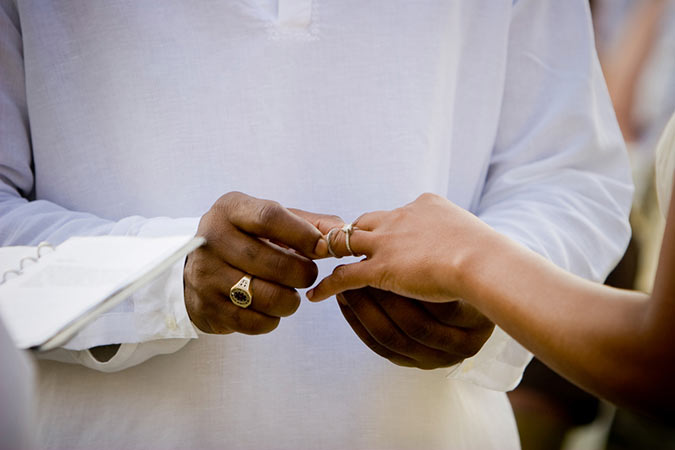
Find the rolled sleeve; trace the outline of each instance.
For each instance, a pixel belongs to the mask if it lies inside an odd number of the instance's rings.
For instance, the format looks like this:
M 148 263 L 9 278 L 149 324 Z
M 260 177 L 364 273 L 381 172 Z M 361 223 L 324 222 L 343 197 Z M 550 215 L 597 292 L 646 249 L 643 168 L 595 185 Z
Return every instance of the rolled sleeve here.
M 514 4 L 508 51 L 508 59 L 500 122 L 483 192 L 475 209 L 477 216 L 497 230 L 544 256 L 565 269 L 592 280 L 602 281 L 622 256 L 630 236 L 628 217 L 632 195 L 632 184 L 627 156 L 595 51 L 588 3 L 580 0 L 561 2 L 542 2 L 538 0 L 520 0 Z M 452 371 L 451 376 L 497 390 L 509 390 L 517 385 L 532 355 L 497 327 L 479 354 L 466 360 Z

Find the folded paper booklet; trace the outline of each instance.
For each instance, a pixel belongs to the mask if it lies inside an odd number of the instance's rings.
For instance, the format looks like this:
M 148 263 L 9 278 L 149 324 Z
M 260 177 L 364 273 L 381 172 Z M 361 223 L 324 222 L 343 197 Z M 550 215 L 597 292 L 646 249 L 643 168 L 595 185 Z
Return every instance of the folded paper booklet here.
M 95 237 L 72 237 L 56 247 L 42 244 L 37 247 L 0 247 L 0 316 L 17 347 L 39 350 L 49 350 L 63 345 L 81 329 L 102 313 L 113 307 L 204 243 L 204 239 L 191 236 L 177 236 L 157 238 L 146 238 L 122 236 L 99 236 Z

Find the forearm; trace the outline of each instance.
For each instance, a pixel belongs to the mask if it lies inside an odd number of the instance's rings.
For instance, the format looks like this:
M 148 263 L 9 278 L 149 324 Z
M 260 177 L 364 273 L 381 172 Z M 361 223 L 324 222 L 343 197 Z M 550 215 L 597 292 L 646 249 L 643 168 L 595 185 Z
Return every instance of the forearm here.
M 492 320 L 556 371 L 587 390 L 617 403 L 650 410 L 659 410 L 668 403 L 668 395 L 663 396 L 664 373 L 662 369 L 664 346 L 649 332 L 648 313 L 648 298 L 646 294 L 611 288 L 587 281 L 562 270 L 538 255 L 495 233 L 490 241 L 483 241 L 475 255 L 465 261 L 461 269 L 464 298 L 476 306 Z

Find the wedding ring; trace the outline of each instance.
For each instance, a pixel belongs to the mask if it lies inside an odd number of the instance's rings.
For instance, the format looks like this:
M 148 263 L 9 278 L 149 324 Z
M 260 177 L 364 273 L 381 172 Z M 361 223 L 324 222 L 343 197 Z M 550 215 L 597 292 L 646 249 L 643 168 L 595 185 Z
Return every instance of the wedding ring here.
M 354 229 L 353 223 L 349 223 L 344 225 L 341 230 L 345 233 L 345 241 L 346 247 L 351 256 L 356 256 L 356 255 L 352 250 L 350 243 L 350 239 Z
M 339 258 L 335 252 L 334 251 L 332 247 L 331 239 L 334 232 L 340 231 L 340 228 L 333 228 L 326 234 L 327 248 L 329 253 L 332 257 Z
M 230 289 L 230 293 L 229 295 L 232 302 L 236 305 L 243 308 L 247 308 L 251 304 L 252 300 L 252 294 L 250 290 L 251 279 L 251 275 L 245 275 Z

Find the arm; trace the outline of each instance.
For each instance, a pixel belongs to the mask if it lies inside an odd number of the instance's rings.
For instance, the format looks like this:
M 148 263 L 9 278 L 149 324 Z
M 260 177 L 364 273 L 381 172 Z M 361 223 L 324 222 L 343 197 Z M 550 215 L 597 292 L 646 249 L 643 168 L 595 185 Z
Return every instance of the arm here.
M 459 271 L 466 275 L 464 297 L 477 307 L 553 369 L 583 388 L 618 404 L 661 415 L 673 415 L 675 364 L 674 332 L 672 326 L 675 315 L 675 284 L 671 275 L 675 269 L 675 210 L 672 206 L 662 250 L 654 294 L 650 303 L 648 294 L 616 289 L 589 282 L 557 267 L 511 241 L 496 235 L 479 247 L 483 254 L 475 253 Z
M 675 268 L 675 208 L 671 207 L 653 299 L 650 303 L 647 294 L 602 286 L 565 271 L 539 255 L 498 233 L 474 216 L 441 197 L 426 194 L 407 206 L 390 212 L 370 213 L 360 217 L 350 243 L 353 250 L 366 256 L 364 261 L 340 267 L 307 295 L 315 302 L 342 290 L 371 286 L 430 302 L 443 302 L 459 297 L 468 301 L 551 367 L 583 388 L 619 404 L 659 414 L 673 414 L 675 361 L 673 321 L 675 317 L 675 284 L 671 276 Z M 348 254 L 342 237 L 333 245 L 339 255 Z M 449 239 L 442 241 L 436 239 L 440 232 Z M 417 282 L 421 276 L 428 282 L 423 284 Z
M 179 263 L 117 308 L 101 316 L 67 344 L 66 348 L 77 352 L 57 351 L 46 357 L 68 362 L 76 362 L 103 371 L 121 370 L 158 354 L 174 352 L 197 334 L 191 322 L 204 331 L 216 333 L 239 332 L 253 334 L 268 332 L 276 327 L 281 317 L 293 314 L 301 300 L 295 288 L 309 286 L 316 277 L 317 269 L 314 263 L 300 254 L 269 243 L 264 237 L 306 254 L 322 235 L 317 229 L 274 202 L 260 200 L 236 193 L 224 194 L 203 217 L 170 219 L 133 216 L 114 221 L 83 212 L 71 211 L 55 203 L 35 198 L 35 186 L 40 184 L 39 174 L 52 168 L 33 162 L 30 138 L 26 89 L 24 61 L 20 23 L 14 3 L 2 0 L 0 9 L 0 245 L 36 244 L 44 239 L 56 244 L 73 235 L 97 235 L 114 234 L 148 236 L 197 233 L 207 238 L 207 244 L 189 256 L 185 264 Z M 251 289 L 255 292 L 255 302 L 244 310 L 227 301 L 230 287 L 242 278 L 244 271 L 254 276 Z M 103 363 L 92 357 L 90 347 L 122 343 L 121 349 L 112 348 L 113 358 L 106 350 L 100 353 L 107 361 Z M 127 166 L 111 168 L 124 173 Z M 92 179 L 101 174 L 89 173 Z
M 70 211 L 50 202 L 33 199 L 35 183 L 30 141 L 20 21 L 13 2 L 3 1 L 0 5 L 0 245 L 35 245 L 44 240 L 57 244 L 74 235 L 125 235 L 156 236 L 195 233 L 198 218 L 175 220 L 164 218 L 148 219 L 136 216 L 112 221 L 81 212 Z M 186 338 L 196 337 L 182 302 L 182 267 L 176 265 L 155 283 L 114 310 L 106 313 L 68 344 L 68 348 L 77 351 L 68 355 L 68 361 L 77 356 L 79 362 L 90 367 L 102 368 L 101 364 L 85 349 L 90 347 L 112 343 L 129 343 L 127 350 L 137 347 L 132 343 L 154 340 L 165 340 L 174 351 L 186 343 Z M 122 368 L 135 358 L 131 351 L 124 351 L 125 357 L 112 362 L 107 367 Z M 166 327 L 165 320 L 175 326 Z
M 519 0 L 514 6 L 508 49 L 508 59 L 500 121 L 483 191 L 470 206 L 470 210 L 495 229 L 566 269 L 591 280 L 603 280 L 622 255 L 630 235 L 628 221 L 632 192 L 630 172 L 623 144 L 597 59 L 587 2 L 577 0 L 564 2 L 528 0 Z M 466 366 L 475 368 L 460 377 L 488 386 L 511 389 L 517 384 L 529 358 L 524 349 L 497 328 L 485 346 Z
M 628 162 L 594 49 L 588 5 L 582 1 L 561 2 L 530 0 L 520 0 L 514 5 L 509 37 L 503 99 L 499 124 L 482 192 L 477 190 L 471 209 L 484 221 L 497 230 L 561 266 L 582 276 L 596 280 L 604 279 L 623 252 L 630 233 L 627 219 L 632 193 Z M 517 384 L 531 355 L 497 328 L 480 352 L 464 362 L 457 373 L 460 378 L 494 389 L 509 390 Z M 416 276 L 418 285 L 425 279 L 426 268 L 443 260 L 455 249 L 439 245 L 429 254 L 412 264 L 412 259 L 406 256 L 406 268 Z M 436 242 L 453 242 L 451 237 L 438 228 L 433 236 Z M 428 222 L 410 233 L 431 228 Z M 397 255 L 410 255 L 412 247 Z M 415 297 L 414 291 L 398 294 Z M 452 198 L 452 186 L 447 195 Z
M 469 209 L 489 225 L 564 268 L 584 277 L 602 281 L 622 255 L 630 235 L 628 215 L 632 198 L 632 184 L 627 156 L 593 45 L 593 36 L 587 2 L 577 0 L 568 2 L 521 0 L 515 6 L 501 118 L 483 192 Z

